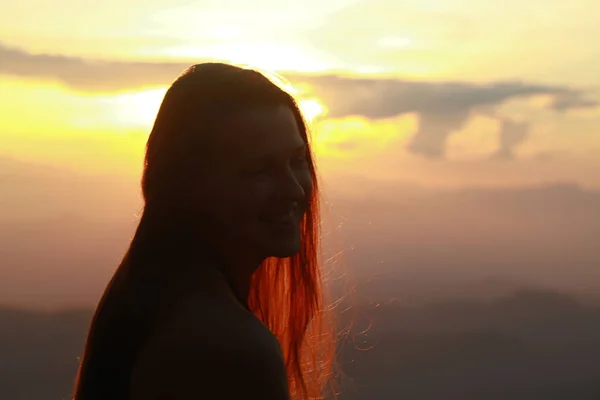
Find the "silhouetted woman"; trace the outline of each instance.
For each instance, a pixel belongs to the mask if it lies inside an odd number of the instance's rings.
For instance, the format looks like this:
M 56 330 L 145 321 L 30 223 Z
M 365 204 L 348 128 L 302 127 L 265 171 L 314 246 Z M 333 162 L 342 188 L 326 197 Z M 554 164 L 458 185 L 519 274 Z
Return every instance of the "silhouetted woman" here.
M 331 326 L 324 318 L 319 262 L 319 224 L 317 180 L 305 122 L 293 97 L 258 71 L 217 63 L 190 66 L 172 85 L 165 95 L 148 140 L 142 184 L 145 206 L 131 245 L 104 293 L 92 321 L 76 381 L 74 399 L 79 400 L 255 399 L 272 400 L 320 398 L 328 380 L 335 344 Z

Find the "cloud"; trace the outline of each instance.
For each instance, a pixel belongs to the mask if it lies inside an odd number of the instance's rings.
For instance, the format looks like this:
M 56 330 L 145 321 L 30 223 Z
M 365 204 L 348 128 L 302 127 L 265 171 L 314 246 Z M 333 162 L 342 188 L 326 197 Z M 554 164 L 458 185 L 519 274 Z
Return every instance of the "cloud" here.
M 556 96 L 553 100 L 552 104 L 552 108 L 558 111 L 567 111 L 571 109 L 578 108 L 594 108 L 598 106 L 598 104 L 595 100 L 582 96 L 581 93 L 574 91 L 564 91 L 560 96 Z
M 57 81 L 75 90 L 105 92 L 133 90 L 143 87 L 158 85 L 169 85 L 190 63 L 173 63 L 131 62 L 88 60 L 76 57 L 50 54 L 32 54 L 22 49 L 6 46 L 0 42 L 0 74 L 5 74 L 28 78 L 36 78 Z
M 437 82 L 417 81 L 389 78 L 363 78 L 330 74 L 326 75 L 310 75 L 292 73 L 284 75 L 294 83 L 308 85 L 311 89 L 310 95 L 318 96 L 328 107 L 328 118 L 341 118 L 351 116 L 363 116 L 374 120 L 391 118 L 410 113 L 419 114 L 420 124 L 407 148 L 414 153 L 433 158 L 444 157 L 448 137 L 455 131 L 461 129 L 468 119 L 475 114 L 494 114 L 495 108 L 510 100 L 529 98 L 542 95 L 551 98 L 548 108 L 559 113 L 575 109 L 598 107 L 598 103 L 581 90 L 565 86 L 542 85 L 523 82 L 494 82 L 486 84 L 478 84 L 466 82 Z M 132 90 L 153 85 L 167 85 L 191 63 L 168 63 L 105 61 L 92 61 L 81 58 L 58 55 L 32 54 L 20 49 L 9 47 L 0 43 L 0 73 L 25 77 L 55 80 L 76 90 L 98 91 Z M 499 153 L 505 157 L 511 154 L 514 147 L 528 137 L 530 131 L 522 125 L 517 135 L 514 127 L 507 122 L 503 126 Z M 520 139 L 515 141 L 515 135 Z
M 529 131 L 529 125 L 526 123 L 512 121 L 508 119 L 504 119 L 502 122 L 500 134 L 500 146 L 495 155 L 496 158 L 503 159 L 512 159 L 514 156 L 514 151 L 515 147 L 527 138 Z
M 350 115 L 362 115 L 372 119 L 384 119 L 407 113 L 417 113 L 420 117 L 420 125 L 409 146 L 411 152 L 435 158 L 442 157 L 445 153 L 447 139 L 453 131 L 461 129 L 468 119 L 475 114 L 493 114 L 496 107 L 510 100 L 529 98 L 542 95 L 551 97 L 549 108 L 555 111 L 564 112 L 574 109 L 595 107 L 599 104 L 586 97 L 585 93 L 576 89 L 562 86 L 539 85 L 521 82 L 499 82 L 487 84 L 477 84 L 462 82 L 430 82 L 395 79 L 373 79 L 332 76 L 319 76 L 315 77 L 292 77 L 292 80 L 305 79 L 314 89 L 314 93 L 328 105 L 328 117 L 339 118 Z M 501 130 L 501 141 L 508 143 L 513 135 L 508 128 Z M 521 142 L 529 135 L 526 129 L 522 134 Z
M 433 157 L 442 157 L 445 153 L 445 147 L 447 139 L 453 131 L 460 129 L 464 124 L 469 116 L 462 110 L 457 112 L 440 115 L 422 112 L 420 115 L 420 122 L 419 127 L 411 142 L 408 145 L 408 150 L 414 153 L 426 155 Z
M 408 112 L 417 112 L 435 115 L 445 115 L 462 111 L 498 105 L 510 99 L 547 95 L 552 96 L 554 100 L 552 107 L 563 111 L 576 108 L 597 106 L 595 102 L 586 99 L 584 93 L 567 87 L 539 85 L 517 82 L 502 82 L 486 84 L 477 84 L 462 82 L 430 82 L 395 79 L 352 78 L 328 75 L 329 76 L 307 77 L 298 76 L 293 78 L 310 82 L 320 97 L 331 106 L 329 112 L 332 117 L 361 114 L 374 119 L 391 117 Z

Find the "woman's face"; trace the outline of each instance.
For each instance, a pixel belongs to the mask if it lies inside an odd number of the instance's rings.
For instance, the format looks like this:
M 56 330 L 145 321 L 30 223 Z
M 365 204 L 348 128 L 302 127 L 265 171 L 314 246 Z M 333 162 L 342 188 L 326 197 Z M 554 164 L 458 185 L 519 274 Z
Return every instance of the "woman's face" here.
M 312 190 L 312 182 L 306 145 L 300 133 L 292 110 L 284 106 L 265 106 L 237 114 L 223 124 L 221 130 L 213 133 L 217 138 L 206 161 L 197 194 L 197 203 L 207 221 L 208 235 L 213 238 L 213 244 L 226 256 L 266 258 L 271 257 L 288 257 L 300 251 L 300 222 L 305 213 Z

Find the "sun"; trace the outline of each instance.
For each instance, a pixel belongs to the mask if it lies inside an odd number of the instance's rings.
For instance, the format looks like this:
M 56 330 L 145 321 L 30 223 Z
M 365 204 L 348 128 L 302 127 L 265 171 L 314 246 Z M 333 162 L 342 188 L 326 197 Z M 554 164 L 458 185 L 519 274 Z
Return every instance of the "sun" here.
M 312 98 L 310 99 L 300 99 L 298 102 L 301 110 L 305 119 L 310 123 L 312 123 L 319 117 L 325 116 L 327 113 L 327 109 L 319 100 Z
M 167 90 L 166 86 L 157 88 L 152 88 L 139 91 L 112 95 L 99 98 L 98 100 L 103 106 L 107 106 L 107 112 L 112 123 L 121 127 L 132 128 L 151 128 L 163 98 Z

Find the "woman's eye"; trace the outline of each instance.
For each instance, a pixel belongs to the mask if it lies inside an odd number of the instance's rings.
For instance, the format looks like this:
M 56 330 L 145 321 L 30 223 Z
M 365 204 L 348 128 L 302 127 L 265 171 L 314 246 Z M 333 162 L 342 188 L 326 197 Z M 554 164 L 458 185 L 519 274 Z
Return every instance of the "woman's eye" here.
M 303 156 L 296 157 L 293 161 L 294 164 L 297 165 L 303 165 L 307 163 L 307 157 L 303 155 Z
M 257 167 L 253 168 L 249 171 L 250 175 L 259 175 L 263 174 L 267 172 L 267 168 L 263 166 L 259 167 Z

